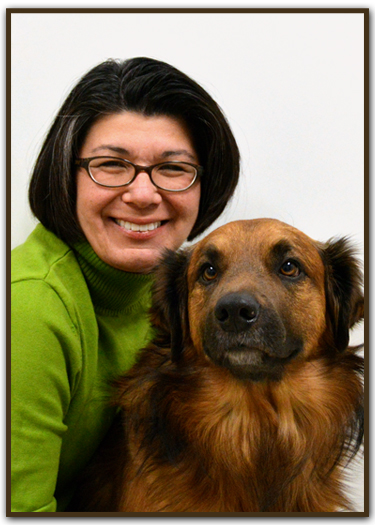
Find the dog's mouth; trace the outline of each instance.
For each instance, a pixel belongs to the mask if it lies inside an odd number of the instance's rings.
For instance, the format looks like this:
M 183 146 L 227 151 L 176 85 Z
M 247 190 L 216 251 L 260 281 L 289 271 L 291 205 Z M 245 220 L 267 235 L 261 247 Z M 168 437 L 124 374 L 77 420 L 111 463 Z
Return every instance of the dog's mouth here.
M 205 353 L 214 364 L 228 369 L 236 378 L 251 380 L 255 381 L 268 380 L 278 381 L 282 378 L 285 368 L 289 362 L 293 360 L 303 350 L 303 343 L 301 340 L 288 336 L 278 339 L 274 339 L 267 344 L 261 344 L 256 336 L 254 342 L 251 337 L 241 338 L 237 336 L 232 338 L 218 339 L 211 344 L 205 345 Z
M 283 375 L 285 368 L 303 349 L 303 341 L 281 317 L 273 308 L 258 307 L 258 315 L 249 322 L 231 323 L 228 327 L 217 315 L 217 309 L 208 315 L 204 324 L 203 347 L 207 356 L 214 364 L 227 369 L 236 377 L 255 381 L 268 380 L 280 380 Z M 240 309 L 239 321 L 242 321 Z

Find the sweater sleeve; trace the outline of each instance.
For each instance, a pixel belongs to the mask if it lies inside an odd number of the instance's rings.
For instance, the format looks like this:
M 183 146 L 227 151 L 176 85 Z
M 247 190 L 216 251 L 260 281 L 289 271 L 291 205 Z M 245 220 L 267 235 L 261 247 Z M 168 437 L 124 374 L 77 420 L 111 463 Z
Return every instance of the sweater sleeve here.
M 11 427 L 12 435 L 11 452 L 12 512 L 56 512 L 56 502 L 54 497 L 63 435 L 67 429 L 64 418 L 68 410 L 75 383 L 79 375 L 81 354 L 80 337 L 64 304 L 52 287 L 42 280 L 26 280 L 12 284 L 12 322 L 11 377 L 12 386 L 11 397 Z

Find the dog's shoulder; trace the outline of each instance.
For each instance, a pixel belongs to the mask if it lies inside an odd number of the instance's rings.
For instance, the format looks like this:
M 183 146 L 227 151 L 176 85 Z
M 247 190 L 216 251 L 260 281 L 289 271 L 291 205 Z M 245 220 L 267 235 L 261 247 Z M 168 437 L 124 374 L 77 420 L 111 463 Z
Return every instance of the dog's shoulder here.
M 169 369 L 172 365 L 170 353 L 170 349 L 161 347 L 151 342 L 148 346 L 139 351 L 136 362 L 128 372 L 123 374 L 114 381 L 112 386 L 114 392 L 113 403 L 125 408 L 128 403 L 132 405 L 138 395 L 144 395 L 158 380 L 159 376 Z

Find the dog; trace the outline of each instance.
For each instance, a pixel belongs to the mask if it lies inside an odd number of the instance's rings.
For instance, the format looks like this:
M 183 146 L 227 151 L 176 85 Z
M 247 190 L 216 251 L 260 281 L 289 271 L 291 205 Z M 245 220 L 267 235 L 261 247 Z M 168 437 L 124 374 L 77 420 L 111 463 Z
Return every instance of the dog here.
M 363 437 L 363 360 L 357 348 L 348 347 L 350 328 L 363 318 L 364 306 L 360 265 L 348 240 L 344 238 L 318 243 L 293 227 L 274 219 L 257 219 L 246 221 L 236 221 L 219 228 L 192 247 L 176 252 L 168 251 L 156 271 L 152 315 L 155 338 L 140 354 L 136 365 L 116 382 L 114 404 L 121 409 L 119 417 L 82 481 L 75 509 L 80 511 L 176 513 L 331 512 L 351 510 L 344 488 L 344 468 L 360 449 Z

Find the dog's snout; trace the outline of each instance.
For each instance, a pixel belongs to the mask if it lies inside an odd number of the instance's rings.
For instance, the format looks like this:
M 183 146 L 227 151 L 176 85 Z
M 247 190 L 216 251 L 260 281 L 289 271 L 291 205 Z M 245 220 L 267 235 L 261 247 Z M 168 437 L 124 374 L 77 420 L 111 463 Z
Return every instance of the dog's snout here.
M 250 295 L 246 293 L 231 293 L 221 298 L 218 302 L 215 308 L 215 316 L 220 325 L 225 331 L 234 332 L 240 332 L 248 330 L 257 319 L 259 315 L 260 307 L 259 303 Z

